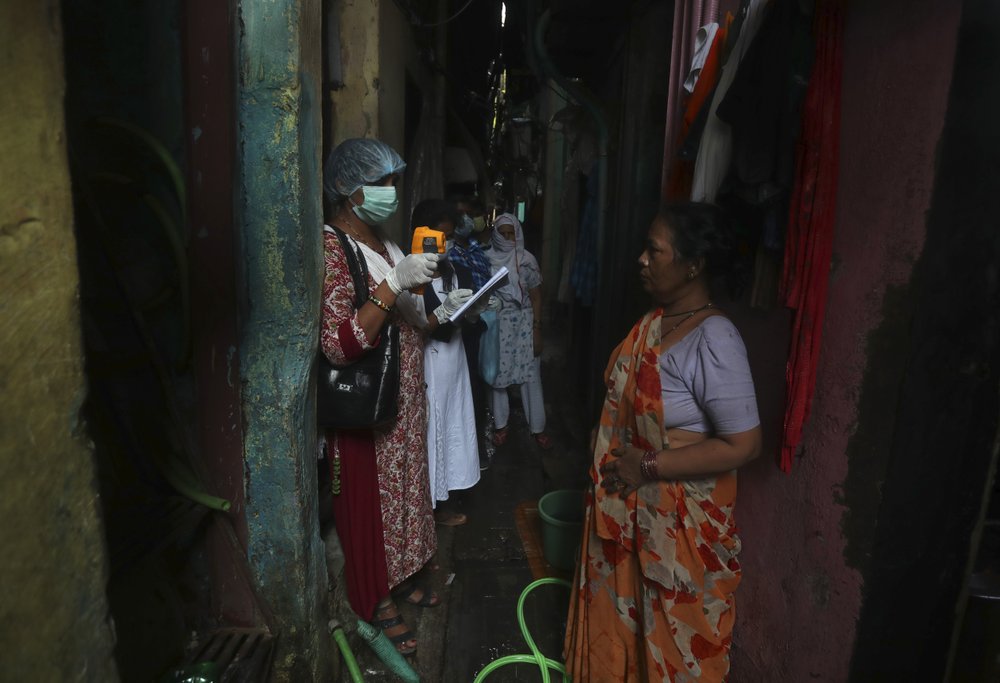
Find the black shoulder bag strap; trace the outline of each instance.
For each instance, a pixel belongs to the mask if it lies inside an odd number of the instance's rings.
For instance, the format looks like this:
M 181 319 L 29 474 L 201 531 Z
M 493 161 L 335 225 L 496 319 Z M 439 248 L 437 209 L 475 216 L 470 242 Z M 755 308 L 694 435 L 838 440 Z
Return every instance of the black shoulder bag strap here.
M 321 350 L 319 354 L 319 375 L 317 381 L 317 421 L 319 425 L 337 429 L 367 429 L 387 427 L 395 421 L 398 411 L 399 377 L 399 329 L 390 322 L 383 328 L 378 344 L 361 359 L 341 368 L 330 365 Z M 327 226 L 324 231 L 333 232 L 340 240 L 355 289 L 355 308 L 359 309 L 369 298 L 367 265 L 363 255 L 342 230 Z
M 369 299 L 368 282 L 368 272 L 366 260 L 360 250 L 344 232 L 335 226 L 324 226 L 324 232 L 328 228 L 337 236 L 342 246 L 355 289 L 355 308 L 359 309 Z

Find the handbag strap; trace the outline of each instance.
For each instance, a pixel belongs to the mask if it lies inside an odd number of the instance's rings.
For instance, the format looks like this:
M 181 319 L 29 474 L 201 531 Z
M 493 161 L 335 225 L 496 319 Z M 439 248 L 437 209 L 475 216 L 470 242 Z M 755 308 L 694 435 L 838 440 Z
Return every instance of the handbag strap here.
M 354 308 L 359 309 L 369 299 L 368 284 L 368 271 L 365 258 L 344 232 L 335 226 L 324 226 L 324 232 L 331 232 L 337 236 L 341 243 L 353 282 L 356 296 Z

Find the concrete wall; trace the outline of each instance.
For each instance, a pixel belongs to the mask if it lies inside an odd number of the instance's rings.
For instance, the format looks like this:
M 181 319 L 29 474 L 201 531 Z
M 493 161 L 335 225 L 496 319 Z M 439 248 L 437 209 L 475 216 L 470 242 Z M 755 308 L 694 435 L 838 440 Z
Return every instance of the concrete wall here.
M 338 13 L 338 18 L 343 86 L 331 94 L 330 149 L 345 139 L 360 137 L 379 138 L 394 148 L 408 161 L 405 134 L 406 107 L 405 98 L 407 73 L 414 76 L 422 89 L 430 86 L 420 62 L 411 28 L 396 4 L 390 0 L 345 0 L 334 4 L 331 11 Z M 400 210 L 383 226 L 385 233 L 405 248 L 409 240 L 408 220 L 401 195 Z
M 780 426 L 784 350 L 773 339 L 787 339 L 787 316 L 746 314 L 740 322 L 747 338 L 771 446 L 764 457 L 742 473 L 738 517 L 743 533 L 745 578 L 738 594 L 739 614 L 732 679 L 740 681 L 845 681 L 848 677 L 863 592 L 863 578 L 878 519 L 879 488 L 883 485 L 893 433 L 891 425 L 903 375 L 904 354 L 880 353 L 882 344 L 906 346 L 906 324 L 897 325 L 888 336 L 871 337 L 873 331 L 901 312 L 893 296 L 894 288 L 906 284 L 923 247 L 935 170 L 935 148 L 941 135 L 951 78 L 961 3 L 917 2 L 849 3 L 844 38 L 840 174 L 834 260 L 815 401 L 802 452 L 789 476 L 781 474 L 774 463 L 775 437 Z M 874 381 L 885 387 L 880 406 L 861 406 L 862 388 Z M 862 407 L 881 411 L 859 440 L 858 421 Z
M 944 127 L 933 156 L 936 172 L 923 245 L 906 284 L 886 288 L 882 320 L 868 338 L 868 362 L 861 387 L 857 427 L 848 444 L 849 470 L 843 496 L 852 513 L 846 521 L 849 560 L 865 566 L 864 594 L 851 670 L 851 680 L 946 680 L 946 669 L 967 576 L 980 542 L 974 531 L 982 521 L 1000 447 L 1000 236 L 999 226 L 1000 140 L 995 123 L 1000 117 L 1000 51 L 1000 6 L 990 0 L 967 0 L 963 5 Z M 982 667 L 978 680 L 997 680 L 996 635 L 987 643 L 982 642 L 990 617 L 981 613 L 971 623 L 969 649 L 954 663 L 967 673 Z M 997 564 L 997 542 L 983 535 L 980 572 Z M 871 518 L 877 505 L 876 528 L 858 542 L 854 531 Z M 889 448 L 875 450 L 877 434 L 892 434 Z
M 331 131 L 333 146 L 345 139 L 356 137 L 376 137 L 379 133 L 379 103 L 380 91 L 379 68 L 379 47 L 382 36 L 379 27 L 380 0 L 345 0 L 334 3 L 330 11 L 337 13 L 338 18 L 335 24 L 340 27 L 339 43 L 342 69 L 343 85 L 332 94 Z
M 240 370 L 244 441 L 249 560 L 258 585 L 273 610 L 279 635 L 274 668 L 276 681 L 328 681 L 332 673 L 332 642 L 327 632 L 326 600 L 328 581 L 320 538 L 317 499 L 315 405 L 311 375 L 317 353 L 322 264 L 321 237 L 320 117 L 321 15 L 319 0 L 285 0 L 281 2 L 244 2 L 240 6 L 237 52 L 237 221 L 240 233 L 241 271 Z
M 0 530 L 0 649 L 5 680 L 62 681 L 117 681 L 112 654 L 114 639 L 105 598 L 106 556 L 99 518 L 93 459 L 78 416 L 85 392 L 81 346 L 78 282 L 62 103 L 64 90 L 62 37 L 58 1 L 27 3 L 7 0 L 0 1 L 0 85 L 4 94 L 0 101 L 0 280 L 0 329 L 4 329 L 0 364 Z

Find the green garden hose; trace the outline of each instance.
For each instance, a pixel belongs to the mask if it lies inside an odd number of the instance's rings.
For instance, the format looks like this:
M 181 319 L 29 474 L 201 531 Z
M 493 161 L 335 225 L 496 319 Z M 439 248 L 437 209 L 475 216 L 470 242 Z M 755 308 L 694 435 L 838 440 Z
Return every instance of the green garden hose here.
M 550 683 L 549 667 L 562 674 L 562 683 L 570 683 L 565 667 L 562 663 L 544 656 L 537 647 L 527 628 L 524 618 L 523 607 L 527 596 L 537 587 L 549 584 L 561 585 L 570 588 L 570 583 L 562 579 L 554 578 L 542 578 L 531 583 L 522 591 L 517 604 L 517 617 L 521 632 L 532 654 L 519 654 L 504 656 L 488 664 L 474 679 L 474 683 L 480 683 L 495 670 L 503 666 L 520 663 L 536 664 L 541 671 L 543 683 Z
M 333 637 L 339 648 L 342 655 L 352 682 L 355 683 L 363 683 L 363 677 L 357 662 L 349 646 L 346 636 L 342 627 L 338 625 L 333 629 Z
M 227 513 L 231 507 L 231 501 L 205 493 L 201 489 L 190 469 L 169 457 L 161 468 L 161 472 L 173 488 L 183 496 L 194 502 L 214 510 Z
M 358 620 L 357 631 L 365 640 L 379 658 L 390 670 L 407 683 L 419 683 L 419 676 L 407 662 L 381 630 L 362 620 Z

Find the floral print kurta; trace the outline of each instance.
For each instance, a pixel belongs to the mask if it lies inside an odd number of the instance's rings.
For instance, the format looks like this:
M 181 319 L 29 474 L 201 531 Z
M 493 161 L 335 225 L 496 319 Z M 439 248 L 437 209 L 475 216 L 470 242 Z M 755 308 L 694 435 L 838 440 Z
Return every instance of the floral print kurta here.
M 423 567 L 436 551 L 436 532 L 430 497 L 426 444 L 426 412 L 423 364 L 424 345 L 422 331 L 403 321 L 395 311 L 390 318 L 399 327 L 400 369 L 399 414 L 392 428 L 385 432 L 371 431 L 375 449 L 389 588 L 396 586 Z M 321 346 L 330 363 L 341 364 L 357 358 L 372 348 L 357 320 L 354 286 L 340 241 L 334 234 L 324 232 L 325 280 L 323 290 Z M 328 436 L 335 454 L 339 447 L 336 432 Z M 369 291 L 374 290 L 377 285 L 369 274 Z M 391 257 L 384 251 L 381 255 L 392 265 Z
M 537 262 L 529 252 L 523 252 L 523 261 L 519 268 L 521 295 L 517 300 L 506 298 L 501 293 L 502 307 L 498 314 L 499 336 L 499 356 L 497 377 L 491 386 L 499 388 L 540 380 L 537 366 L 534 362 L 534 315 L 528 291 L 539 287 L 542 281 Z

